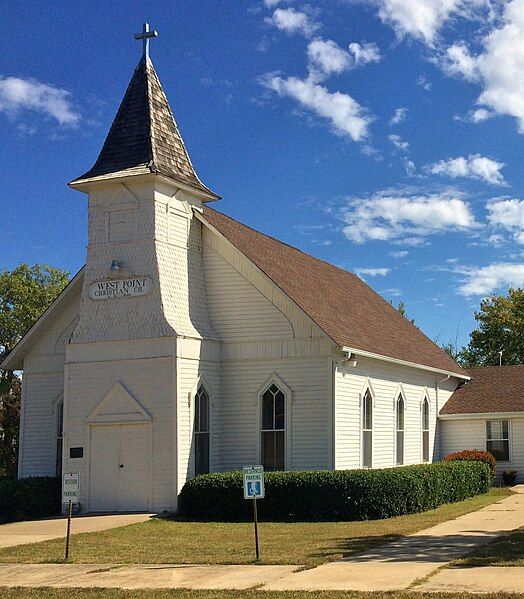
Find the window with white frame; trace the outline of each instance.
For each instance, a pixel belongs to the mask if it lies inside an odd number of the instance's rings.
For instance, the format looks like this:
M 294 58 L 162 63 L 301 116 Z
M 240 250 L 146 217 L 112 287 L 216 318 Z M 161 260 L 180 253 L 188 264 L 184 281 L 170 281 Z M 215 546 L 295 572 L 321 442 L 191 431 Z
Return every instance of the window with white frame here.
M 362 467 L 371 469 L 372 465 L 373 428 L 373 399 L 371 393 L 368 388 L 363 397 L 362 414 Z
M 404 449 L 405 407 L 405 403 L 402 394 L 400 394 L 397 399 L 396 404 L 396 465 L 404 465 Z
M 422 458 L 424 462 L 430 462 L 430 406 L 429 401 L 427 397 L 425 397 L 422 404 Z
M 194 405 L 194 430 L 195 464 L 195 475 L 205 474 L 209 472 L 210 435 L 209 424 L 210 403 L 209 396 L 203 385 L 200 385 L 195 396 Z
M 55 466 L 56 476 L 61 477 L 62 473 L 62 465 L 63 443 L 63 427 L 64 417 L 63 419 L 64 411 L 63 400 L 57 404 L 56 413 L 56 459 Z
M 285 466 L 285 427 L 286 423 L 285 404 L 285 393 L 273 382 L 262 395 L 261 400 L 261 460 L 265 470 L 271 471 L 284 470 Z
M 497 461 L 509 461 L 510 457 L 509 452 L 509 420 L 492 420 L 486 422 L 486 449 L 494 456 Z

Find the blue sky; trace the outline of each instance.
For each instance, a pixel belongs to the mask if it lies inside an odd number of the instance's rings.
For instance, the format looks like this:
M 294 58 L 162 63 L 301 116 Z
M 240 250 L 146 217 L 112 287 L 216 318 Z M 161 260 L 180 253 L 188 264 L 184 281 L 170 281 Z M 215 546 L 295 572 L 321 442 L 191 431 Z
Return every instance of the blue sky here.
M 406 303 L 407 312 L 430 337 L 465 343 L 474 324 L 473 313 L 483 296 L 524 284 L 524 170 L 521 166 L 524 125 L 524 0 L 317 0 L 304 3 L 297 0 L 202 0 L 136 3 L 114 0 L 109 7 L 107 2 L 6 2 L 0 22 L 0 118 L 2 191 L 0 195 L 1 268 L 12 268 L 22 261 L 47 263 L 76 273 L 86 259 L 86 198 L 65 184 L 92 166 L 142 50 L 133 37 L 146 19 L 160 34 L 151 44 L 151 55 L 201 179 L 224 198 L 215 207 L 243 222 L 360 275 L 389 301 Z

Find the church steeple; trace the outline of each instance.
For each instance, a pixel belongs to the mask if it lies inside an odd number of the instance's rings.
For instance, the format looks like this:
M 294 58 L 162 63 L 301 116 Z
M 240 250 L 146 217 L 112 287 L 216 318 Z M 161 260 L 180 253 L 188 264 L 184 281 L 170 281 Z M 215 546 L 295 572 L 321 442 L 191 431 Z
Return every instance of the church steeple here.
M 218 195 L 205 186 L 200 180 L 195 171 L 164 92 L 150 58 L 144 53 L 133 75 L 99 156 L 93 167 L 80 177 L 70 183 L 73 187 L 89 181 L 154 173 L 162 175 L 200 192 L 203 196 L 204 201 L 220 199 Z

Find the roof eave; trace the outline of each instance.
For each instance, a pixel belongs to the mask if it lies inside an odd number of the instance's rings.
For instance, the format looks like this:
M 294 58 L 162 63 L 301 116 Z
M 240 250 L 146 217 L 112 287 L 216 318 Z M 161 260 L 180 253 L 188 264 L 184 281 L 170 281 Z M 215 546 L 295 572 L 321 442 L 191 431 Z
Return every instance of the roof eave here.
M 438 418 L 442 420 L 453 420 L 476 419 L 496 419 L 516 417 L 524 418 L 524 410 L 520 411 L 496 412 L 477 412 L 455 413 L 448 414 L 446 413 L 439 413 Z
M 432 372 L 448 376 L 452 376 L 464 380 L 471 380 L 470 376 L 450 370 L 441 369 L 421 364 L 411 362 L 359 349 L 346 346 L 341 346 L 342 351 L 356 354 L 361 356 L 388 362 L 395 364 Z
M 210 190 L 205 191 L 187 184 L 177 178 L 156 172 L 152 172 L 147 168 L 142 169 L 138 166 L 136 172 L 129 172 L 123 171 L 92 177 L 76 179 L 67 184 L 73 189 L 87 193 L 94 187 L 101 186 L 108 181 L 113 182 L 121 182 L 127 180 L 145 180 L 155 178 L 165 181 L 171 184 L 175 183 L 177 187 L 197 196 L 204 203 L 220 200 L 222 198 Z
M 82 267 L 57 297 L 42 314 L 35 323 L 25 334 L 6 357 L 0 364 L 0 369 L 5 370 L 19 370 L 23 369 L 24 352 L 34 337 L 44 325 L 45 321 L 56 312 L 59 306 L 72 292 L 81 283 L 85 267 Z

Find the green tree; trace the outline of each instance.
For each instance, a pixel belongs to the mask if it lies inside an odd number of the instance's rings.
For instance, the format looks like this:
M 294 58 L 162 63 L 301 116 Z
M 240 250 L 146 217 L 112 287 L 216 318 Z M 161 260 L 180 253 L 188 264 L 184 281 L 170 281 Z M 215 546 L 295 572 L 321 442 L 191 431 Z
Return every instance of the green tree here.
M 483 300 L 480 305 L 480 310 L 474 313 L 478 326 L 470 335 L 470 341 L 467 347 L 463 349 L 460 355 L 461 362 L 468 366 L 498 365 L 502 350 L 502 364 L 524 364 L 524 290 L 510 288 L 507 295 L 493 295 Z
M 406 310 L 405 305 L 403 301 L 400 301 L 397 308 L 397 311 L 403 316 L 407 319 L 413 324 L 415 324 L 415 323 L 414 319 L 410 318 L 408 318 L 406 314 Z
M 68 272 L 44 265 L 32 265 L 22 264 L 13 270 L 0 272 L 0 362 L 10 353 L 16 344 L 63 289 L 68 281 Z M 16 475 L 21 385 L 20 377 L 14 371 L 0 371 L 0 475 Z

